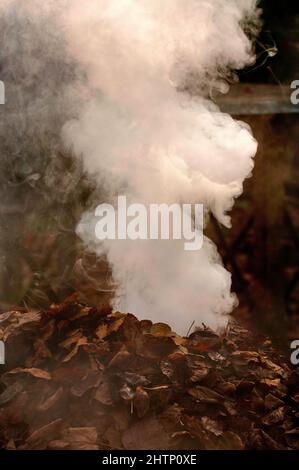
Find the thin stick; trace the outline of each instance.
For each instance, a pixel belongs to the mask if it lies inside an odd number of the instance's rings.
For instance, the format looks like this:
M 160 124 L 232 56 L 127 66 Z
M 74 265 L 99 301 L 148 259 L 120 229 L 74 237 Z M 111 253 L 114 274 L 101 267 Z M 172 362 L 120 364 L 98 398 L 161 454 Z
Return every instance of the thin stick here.
M 193 321 L 190 326 L 187 332 L 186 337 L 188 337 L 191 330 L 195 323 L 195 321 Z

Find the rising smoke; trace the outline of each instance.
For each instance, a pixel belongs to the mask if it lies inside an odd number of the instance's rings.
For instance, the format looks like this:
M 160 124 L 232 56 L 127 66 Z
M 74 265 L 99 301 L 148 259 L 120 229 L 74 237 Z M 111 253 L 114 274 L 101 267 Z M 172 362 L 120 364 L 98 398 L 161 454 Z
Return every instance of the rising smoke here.
M 154 203 L 204 203 L 207 212 L 212 212 L 219 222 L 228 227 L 231 222 L 226 212 L 232 208 L 234 198 L 241 194 L 244 179 L 250 175 L 257 146 L 247 126 L 222 113 L 209 97 L 216 90 L 223 91 L 227 89 L 227 80 L 232 78 L 232 72 L 254 62 L 253 40 L 258 31 L 259 13 L 255 0 L 86 0 L 57 0 L 48 3 L 43 14 L 49 15 L 58 9 L 67 45 L 68 55 L 79 64 L 84 73 L 85 103 L 77 112 L 77 117 L 64 123 L 61 133 L 64 144 L 71 147 L 92 179 L 105 189 L 108 199 L 113 200 L 119 194 L 124 194 L 133 202 Z M 214 328 L 223 327 L 236 303 L 235 295 L 231 293 L 231 275 L 224 268 L 212 242 L 205 237 L 203 248 L 198 252 L 185 252 L 180 241 L 112 241 L 95 244 L 86 213 L 78 230 L 89 248 L 93 247 L 99 255 L 106 254 L 117 286 L 114 307 L 154 321 L 168 322 L 177 332 L 184 334 L 193 322 L 197 324 L 204 323 Z M 30 0 L 28 6 L 34 16 L 37 2 Z M 196 97 L 189 92 L 192 88 L 196 89 Z

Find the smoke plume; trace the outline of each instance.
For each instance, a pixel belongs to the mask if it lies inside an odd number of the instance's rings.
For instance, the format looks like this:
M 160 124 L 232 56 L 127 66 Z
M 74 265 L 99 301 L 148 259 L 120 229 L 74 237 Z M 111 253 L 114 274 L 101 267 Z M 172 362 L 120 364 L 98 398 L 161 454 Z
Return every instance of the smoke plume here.
M 125 194 L 129 201 L 146 203 L 204 203 L 206 215 L 210 212 L 225 226 L 230 227 L 230 219 L 226 212 L 232 209 L 234 198 L 241 194 L 243 182 L 251 173 L 257 145 L 246 125 L 221 112 L 210 97 L 214 91 L 227 92 L 227 82 L 235 79 L 233 71 L 254 63 L 253 40 L 259 28 L 259 13 L 256 0 L 86 0 L 57 0 L 48 3 L 44 10 L 46 16 L 58 11 L 66 42 L 67 55 L 79 65 L 84 77 L 84 104 L 78 108 L 76 117 L 64 123 L 61 133 L 64 144 L 72 148 L 92 180 L 105 190 L 106 202 L 113 201 L 118 194 Z M 214 328 L 225 326 L 229 314 L 236 304 L 235 295 L 231 293 L 231 275 L 223 267 L 214 245 L 206 236 L 202 249 L 197 252 L 185 252 L 181 241 L 108 241 L 96 243 L 88 221 L 91 214 L 84 214 L 78 232 L 88 246 L 101 255 L 105 254 L 111 266 L 117 288 L 114 300 L 114 307 L 154 321 L 168 322 L 178 333 L 186 333 L 190 325 L 204 323 Z M 35 15 L 36 1 L 30 0 L 27 6 Z

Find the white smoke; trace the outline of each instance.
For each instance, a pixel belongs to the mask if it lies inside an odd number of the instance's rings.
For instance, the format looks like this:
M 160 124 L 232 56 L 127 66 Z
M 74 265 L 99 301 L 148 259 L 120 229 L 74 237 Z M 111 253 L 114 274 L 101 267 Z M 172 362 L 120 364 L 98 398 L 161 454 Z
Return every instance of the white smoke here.
M 79 120 L 67 123 L 64 129 L 64 137 L 67 143 L 71 143 L 76 154 L 82 155 L 86 170 L 111 192 L 125 194 L 134 202 L 202 202 L 226 227 L 231 223 L 225 212 L 232 207 L 233 199 L 241 193 L 244 179 L 250 174 L 257 145 L 247 126 L 220 112 L 218 108 L 204 96 L 191 97 L 186 92 L 178 91 L 193 73 L 199 89 L 206 90 L 208 85 L 213 89 L 223 87 L 223 79 L 231 69 L 239 69 L 254 61 L 252 45 L 241 25 L 256 27 L 258 15 L 255 0 L 91 0 L 84 2 L 74 0 L 68 19 L 68 30 L 70 49 L 86 70 L 92 88 L 99 90 L 82 111 Z M 155 321 L 168 322 L 178 333 L 186 333 L 191 323 L 204 323 L 214 328 L 224 326 L 237 300 L 231 292 L 231 275 L 223 267 L 212 242 L 206 238 L 200 252 L 184 252 L 181 242 L 149 241 L 111 241 L 97 244 L 98 254 L 106 253 L 119 288 L 114 303 L 115 307 Z M 83 235 L 88 243 L 90 235 L 87 230 Z
M 125 194 L 132 202 L 203 203 L 225 227 L 231 224 L 226 212 L 232 208 L 234 198 L 241 193 L 244 179 L 250 175 L 257 146 L 247 126 L 222 113 L 208 97 L 210 91 L 227 89 L 225 78 L 231 76 L 231 70 L 239 69 L 255 61 L 252 44 L 244 28 L 253 36 L 257 33 L 259 18 L 256 0 L 84 0 L 57 0 L 49 3 L 47 7 L 60 8 L 70 53 L 81 65 L 85 72 L 89 85 L 88 99 L 78 118 L 65 124 L 62 134 L 64 140 L 84 162 L 85 169 L 110 195 Z M 231 274 L 224 269 L 212 241 L 205 237 L 203 248 L 198 252 L 185 252 L 180 241 L 111 241 L 98 244 L 95 248 L 99 254 L 107 254 L 118 287 L 113 307 L 136 314 L 141 318 L 167 322 L 179 333 L 186 333 L 191 323 L 204 323 L 214 328 L 223 327 L 236 303 L 236 297 L 231 292 Z M 197 97 L 192 97 L 186 90 L 191 79 L 196 83 Z M 82 235 L 90 247 L 92 234 L 85 230 Z

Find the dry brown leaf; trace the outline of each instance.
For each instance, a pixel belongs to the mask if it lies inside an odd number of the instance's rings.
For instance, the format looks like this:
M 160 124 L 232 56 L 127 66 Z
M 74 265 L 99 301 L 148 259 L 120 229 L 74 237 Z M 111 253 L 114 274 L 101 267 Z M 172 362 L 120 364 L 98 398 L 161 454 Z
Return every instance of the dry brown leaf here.
M 162 373 L 170 380 L 173 378 L 175 374 L 175 370 L 173 365 L 170 361 L 166 360 L 164 360 L 160 362 L 160 368 Z
M 127 402 L 132 402 L 132 401 L 134 397 L 135 392 L 134 392 L 133 388 L 126 384 L 120 389 L 119 393 L 122 399 Z
M 8 374 L 16 374 L 23 373 L 32 375 L 33 377 L 42 379 L 47 380 L 51 380 L 52 377 L 50 373 L 41 369 L 35 368 L 24 368 L 18 367 L 20 368 L 16 368 L 8 372 Z
M 125 320 L 126 316 L 125 314 L 122 314 L 118 312 L 109 316 L 110 319 L 112 319 L 113 317 L 114 321 L 108 325 L 108 334 L 109 335 L 118 331 L 119 329 L 123 324 Z
M 51 440 L 59 433 L 62 422 L 61 417 L 40 428 L 35 431 L 28 437 L 26 441 L 26 445 L 31 449 L 41 449 L 45 448 L 45 442 Z
M 97 430 L 95 427 L 71 427 L 62 431 L 61 435 L 63 440 L 68 442 L 71 444 L 79 443 L 94 444 L 96 443 L 98 437 Z
M 90 443 L 78 442 L 76 442 L 72 445 L 71 443 L 69 447 L 70 450 L 85 451 L 96 451 L 100 449 L 100 448 L 98 445 Z
M 152 391 L 166 390 L 170 388 L 172 386 L 170 385 L 157 385 L 159 386 L 148 387 L 144 387 L 145 390 Z
M 5 312 L 0 314 L 0 324 L 5 322 L 12 316 L 14 312 L 10 311 L 12 312 Z
M 35 341 L 34 346 L 36 357 L 45 359 L 47 358 L 51 358 L 52 356 L 52 355 L 44 340 L 40 338 Z
M 263 424 L 267 425 L 265 426 L 270 426 L 274 424 L 276 424 L 284 420 L 286 412 L 286 408 L 285 406 L 281 406 L 267 415 L 262 419 Z
M 200 382 L 208 375 L 209 371 L 209 369 L 205 367 L 200 368 L 194 369 L 193 368 L 192 373 L 190 379 L 192 382 L 197 383 L 195 382 Z
M 16 445 L 14 440 L 12 439 L 11 438 L 7 444 L 6 443 L 5 449 L 8 450 L 16 450 Z
M 238 413 L 236 409 L 235 402 L 229 401 L 224 401 L 223 405 L 227 413 L 231 416 L 236 416 Z
M 229 431 L 225 431 L 221 436 L 217 437 L 217 440 L 215 441 L 215 445 L 210 448 L 212 450 L 244 450 L 244 444 L 240 436 L 239 437 L 236 433 Z
M 124 374 L 124 378 L 126 382 L 127 383 L 131 386 L 135 387 L 139 385 L 141 386 L 145 386 L 150 384 L 150 382 L 145 376 L 138 374 L 130 372 L 125 372 Z
M 134 396 L 133 403 L 134 410 L 136 411 L 137 415 L 139 418 L 143 418 L 145 416 L 149 409 L 150 405 L 150 399 L 148 393 L 140 386 L 139 385 L 136 389 Z
M 97 389 L 94 398 L 101 403 L 108 406 L 113 404 L 113 400 L 112 400 L 110 388 L 109 384 L 107 380 L 103 380 L 102 382 Z
M 234 363 L 241 366 L 241 365 L 246 366 L 250 363 L 259 363 L 261 359 L 259 353 L 258 353 L 254 351 L 233 351 L 230 356 Z
M 162 426 L 159 422 L 154 416 L 149 418 L 144 418 L 135 423 L 128 429 L 123 433 L 122 440 L 123 445 L 126 450 L 159 450 L 168 449 L 169 443 L 169 437 Z
M 274 363 L 270 360 L 263 356 L 262 359 L 262 364 L 264 365 L 271 370 L 276 374 L 282 377 L 286 376 L 285 375 L 285 372 L 283 368 Z
M 299 436 L 299 428 L 294 428 L 290 430 L 285 432 L 286 435 Z
M 219 348 L 221 345 L 221 338 L 211 330 L 205 327 L 205 328 L 200 330 L 198 329 L 190 335 L 186 344 L 191 351 L 196 352 L 203 352 L 211 350 L 215 348 Z
M 266 395 L 265 400 L 265 407 L 269 410 L 273 410 L 271 409 L 277 408 L 284 405 L 284 402 L 277 397 L 270 393 Z
M 31 323 L 38 322 L 41 318 L 41 313 L 38 309 L 37 311 L 23 312 L 25 313 L 20 314 L 18 320 L 17 327 L 20 327 L 26 324 Z
M 108 325 L 106 323 L 102 323 L 104 324 L 99 325 L 95 333 L 97 337 L 101 340 L 103 340 L 107 335 L 108 337 Z
M 186 338 L 184 338 L 174 333 L 173 332 L 171 336 L 175 344 L 180 347 L 180 350 L 185 354 L 189 353 L 188 352 L 188 351 L 184 346 L 187 342 Z
M 125 318 L 126 317 L 124 317 L 116 320 L 112 323 L 109 325 L 108 330 L 108 335 L 109 335 L 114 332 L 117 332 L 124 322 Z
M 299 393 L 298 393 L 294 395 L 293 400 L 297 403 L 299 403 Z
M 53 319 L 49 321 L 42 330 L 42 333 L 40 339 L 46 342 L 47 341 L 53 336 L 55 329 L 56 325 L 55 324 L 55 319 L 54 321 Z
M 172 336 L 173 334 L 172 330 L 171 330 L 170 326 L 164 323 L 156 323 L 152 325 L 149 331 L 150 334 L 157 337 Z
M 81 346 L 86 345 L 88 342 L 86 337 L 84 335 L 83 337 L 79 339 L 76 345 L 62 361 L 62 363 L 66 363 L 68 362 L 77 354 L 80 347 Z
M 64 450 L 68 448 L 69 448 L 69 443 L 65 441 L 61 440 L 54 440 L 48 443 L 47 447 L 50 450 Z
M 126 369 L 130 363 L 132 359 L 132 354 L 127 351 L 126 349 L 121 349 L 123 350 L 118 351 L 115 355 L 111 360 L 107 366 L 107 368 L 112 369 Z
M 73 395 L 77 397 L 81 397 L 88 391 L 93 388 L 98 387 L 102 379 L 102 372 L 101 372 L 97 370 L 95 371 L 89 371 L 86 377 L 82 380 L 76 384 L 73 385 L 70 390 L 72 394 Z
M 244 450 L 244 444 L 240 437 L 235 433 L 230 431 L 226 431 L 218 435 L 208 430 L 203 426 L 202 419 L 200 422 L 197 418 L 193 417 L 185 416 L 184 421 L 188 429 L 193 436 L 197 438 L 199 442 L 200 448 L 207 450 Z
M 198 386 L 188 390 L 188 394 L 190 395 L 198 401 L 203 402 L 201 403 L 215 404 L 219 404 L 223 402 L 224 398 L 223 396 L 213 390 L 210 389 L 206 387 L 200 386 Z
M 71 321 L 74 321 L 83 318 L 87 316 L 91 313 L 92 309 L 92 307 L 88 307 L 84 306 L 86 307 L 82 307 L 79 312 L 74 315 L 71 319 Z
M 54 310 L 40 313 L 38 322 L 32 322 L 32 312 L 20 326 L 25 310 L 11 313 L 2 324 L 2 331 L 10 334 L 9 345 L 11 351 L 19 351 L 18 355 L 24 354 L 24 369 L 12 369 L 20 365 L 19 358 L 14 355 L 11 375 L 8 364 L 0 379 L 0 443 L 5 447 L 21 449 L 84 449 L 112 448 L 176 449 L 180 447 L 206 449 L 243 449 L 246 438 L 246 448 L 297 448 L 299 413 L 296 409 L 298 374 L 291 372 L 281 355 L 274 355 L 275 347 L 261 342 L 248 331 L 238 327 L 235 323 L 220 337 L 207 328 L 195 332 L 187 339 L 177 336 L 167 325 L 159 324 L 153 325 L 148 321 L 139 322 L 133 315 L 127 315 L 83 306 L 74 300 L 57 306 Z M 28 380 L 23 372 L 40 371 L 36 375 L 51 374 L 53 380 Z M 61 418 L 63 425 L 56 421 L 42 426 L 50 416 Z M 90 428 L 96 429 L 98 438 L 88 434 Z M 23 373 L 14 384 L 16 370 Z M 66 356 L 62 368 L 61 357 L 63 351 Z M 256 430 L 255 426 L 267 428 L 267 433 L 262 429 Z M 67 440 L 61 429 L 69 432 Z M 187 415 L 190 422 L 184 422 Z
M 216 436 L 221 436 L 223 433 L 223 426 L 218 422 L 206 416 L 205 416 L 201 418 L 201 421 L 204 429 L 212 433 Z
M 59 345 L 60 347 L 67 348 L 73 344 L 78 342 L 82 336 L 82 329 L 79 328 L 70 332 L 67 338 L 63 341 L 59 343 Z
M 6 342 L 11 335 L 15 333 L 16 330 L 22 329 L 26 324 L 26 326 L 31 323 L 35 323 L 39 321 L 41 317 L 41 313 L 36 311 L 32 311 L 30 312 L 21 313 L 19 312 L 11 312 L 15 315 L 13 317 L 15 321 L 8 326 L 4 331 L 3 340 Z
M 281 382 L 279 378 L 275 379 L 271 379 L 265 378 L 266 379 L 262 379 L 261 382 L 262 383 L 266 384 L 269 388 L 273 387 L 275 388 L 279 386 Z
M 63 387 L 59 387 L 56 392 L 47 399 L 42 403 L 38 406 L 38 410 L 41 411 L 47 411 L 55 405 L 60 399 L 63 395 Z
M 23 389 L 23 386 L 19 383 L 17 382 L 7 387 L 0 395 L 0 406 L 4 405 L 8 403 L 14 399 Z
M 260 429 L 253 429 L 249 436 L 248 442 L 248 446 L 250 449 L 261 450 L 281 450 L 281 446 L 267 433 L 264 430 Z

